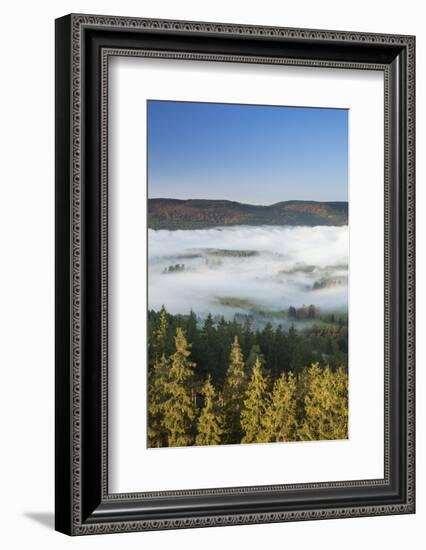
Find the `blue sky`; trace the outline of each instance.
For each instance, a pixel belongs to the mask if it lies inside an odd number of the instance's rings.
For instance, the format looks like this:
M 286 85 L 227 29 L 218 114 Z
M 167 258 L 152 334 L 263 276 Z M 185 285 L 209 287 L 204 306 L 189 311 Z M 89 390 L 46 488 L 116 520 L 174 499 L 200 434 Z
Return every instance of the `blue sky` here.
M 346 201 L 348 194 L 348 110 L 341 109 L 221 104 L 148 100 L 148 197 L 223 199 L 255 204 L 270 204 L 286 200 Z

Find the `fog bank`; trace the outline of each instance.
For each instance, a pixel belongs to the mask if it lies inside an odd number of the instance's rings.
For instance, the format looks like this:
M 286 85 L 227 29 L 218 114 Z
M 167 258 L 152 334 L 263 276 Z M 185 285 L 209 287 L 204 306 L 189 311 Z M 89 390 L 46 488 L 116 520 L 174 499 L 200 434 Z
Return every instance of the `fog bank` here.
M 202 230 L 148 230 L 148 294 L 149 308 L 157 310 L 164 304 L 170 313 L 188 313 L 190 309 L 202 317 L 210 313 L 232 318 L 235 313 L 251 314 L 286 311 L 290 305 L 297 307 L 313 304 L 324 310 L 347 309 L 347 290 L 349 235 L 347 226 L 335 227 L 326 226 L 306 227 L 235 226 Z

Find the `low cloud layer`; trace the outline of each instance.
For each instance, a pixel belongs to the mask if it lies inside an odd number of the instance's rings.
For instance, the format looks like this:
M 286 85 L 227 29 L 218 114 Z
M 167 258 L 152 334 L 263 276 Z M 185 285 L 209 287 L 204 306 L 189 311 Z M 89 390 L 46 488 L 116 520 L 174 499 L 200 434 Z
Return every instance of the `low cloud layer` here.
M 347 309 L 347 269 L 349 249 L 348 227 L 266 227 L 237 226 L 204 230 L 155 231 L 149 230 L 148 240 L 149 248 L 149 308 L 157 310 L 164 304 L 171 313 L 187 313 L 191 309 L 203 317 L 209 312 L 231 318 L 236 313 L 247 313 L 251 310 L 280 311 L 285 310 L 291 305 L 299 307 L 305 304 L 314 304 L 324 310 Z

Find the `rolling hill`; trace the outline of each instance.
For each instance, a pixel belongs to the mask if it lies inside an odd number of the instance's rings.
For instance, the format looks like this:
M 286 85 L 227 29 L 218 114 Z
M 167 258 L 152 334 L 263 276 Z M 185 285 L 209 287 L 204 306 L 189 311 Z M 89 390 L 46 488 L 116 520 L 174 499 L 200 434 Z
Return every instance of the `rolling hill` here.
M 148 199 L 148 227 L 152 229 L 166 229 L 170 230 L 185 229 L 200 229 L 221 226 L 243 225 L 312 226 L 320 225 L 335 226 L 348 225 L 348 202 L 284 201 L 267 206 L 246 204 L 224 200 L 207 200 L 197 199 L 183 200 L 163 198 Z

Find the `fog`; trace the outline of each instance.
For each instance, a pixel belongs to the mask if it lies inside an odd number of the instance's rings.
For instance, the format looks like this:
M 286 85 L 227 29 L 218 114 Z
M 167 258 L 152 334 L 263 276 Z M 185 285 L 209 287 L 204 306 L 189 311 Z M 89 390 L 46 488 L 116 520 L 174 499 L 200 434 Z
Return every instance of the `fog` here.
M 269 227 L 236 226 L 203 230 L 149 230 L 148 237 L 149 278 L 148 283 L 149 308 L 157 310 L 164 304 L 170 313 L 188 313 L 191 309 L 202 318 L 210 312 L 214 315 L 223 315 L 230 320 L 236 313 L 255 315 L 261 311 L 262 315 L 287 310 L 290 305 L 297 307 L 311 304 L 320 307 L 322 311 L 347 309 L 347 287 L 349 242 L 348 227 Z

